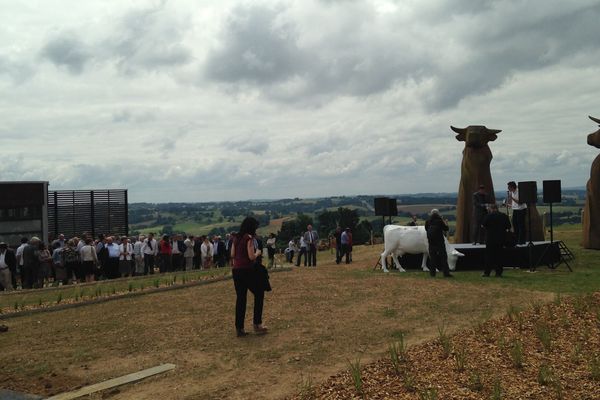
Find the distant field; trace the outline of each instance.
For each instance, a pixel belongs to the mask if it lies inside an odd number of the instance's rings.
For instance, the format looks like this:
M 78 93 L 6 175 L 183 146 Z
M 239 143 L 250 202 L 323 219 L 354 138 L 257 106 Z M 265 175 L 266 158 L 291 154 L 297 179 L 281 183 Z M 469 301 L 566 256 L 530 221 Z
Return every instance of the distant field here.
M 444 204 L 419 204 L 417 205 L 402 205 L 398 206 L 398 210 L 400 211 L 419 214 L 427 213 L 431 211 L 431 209 L 436 208 L 454 207 L 454 205 Z
M 261 235 L 267 235 L 271 233 L 273 233 L 277 234 L 281 229 L 283 222 L 292 218 L 290 217 L 285 217 L 283 218 L 274 219 L 270 220 L 270 225 L 263 227 L 259 227 L 258 231 L 257 232 Z

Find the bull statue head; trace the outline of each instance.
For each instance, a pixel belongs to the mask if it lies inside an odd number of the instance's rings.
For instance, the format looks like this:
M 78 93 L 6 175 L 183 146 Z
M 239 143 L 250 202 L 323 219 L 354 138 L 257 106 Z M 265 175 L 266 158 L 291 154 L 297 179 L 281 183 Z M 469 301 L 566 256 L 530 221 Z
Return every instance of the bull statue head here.
M 459 135 L 455 136 L 458 141 L 462 141 L 466 142 L 466 147 L 480 148 L 486 146 L 489 141 L 494 141 L 497 139 L 497 135 L 501 130 L 492 129 L 488 129 L 487 127 L 479 125 L 471 125 L 465 128 L 457 128 L 451 125 L 451 129 Z
M 588 135 L 587 140 L 588 145 L 595 146 L 593 147 L 600 148 L 600 128 L 599 130 L 595 132 Z M 600 124 L 600 119 L 589 116 L 590 119 L 595 122 L 599 124 Z

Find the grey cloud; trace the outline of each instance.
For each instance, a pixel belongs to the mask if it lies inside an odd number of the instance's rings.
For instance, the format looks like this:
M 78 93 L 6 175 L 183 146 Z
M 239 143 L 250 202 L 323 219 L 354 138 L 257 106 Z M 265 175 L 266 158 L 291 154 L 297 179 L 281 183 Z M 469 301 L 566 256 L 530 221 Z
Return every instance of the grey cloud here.
M 163 67 L 179 66 L 189 63 L 192 59 L 192 51 L 183 45 L 184 32 L 188 25 L 186 21 L 169 13 L 164 4 L 148 9 L 134 10 L 129 12 L 119 19 L 114 28 L 114 32 L 104 41 L 103 46 L 109 50 L 109 57 L 115 59 L 120 70 L 126 73 L 135 73 L 138 69 L 153 70 Z
M 288 24 L 278 24 L 278 18 L 281 14 L 282 9 L 256 6 L 240 6 L 235 9 L 230 16 L 225 28 L 223 35 L 221 48 L 212 50 L 207 61 L 205 71 L 208 77 L 215 80 L 232 83 L 243 82 L 266 84 L 285 80 L 299 73 L 303 66 L 301 54 L 296 43 L 296 34 L 293 26 Z
M 245 153 L 249 153 L 261 155 L 266 153 L 269 149 L 269 145 L 268 141 L 264 138 L 251 134 L 247 136 L 238 136 L 230 139 L 223 142 L 223 146 L 228 149 L 237 151 Z
M 16 60 L 9 56 L 0 54 L 0 75 L 6 75 L 11 79 L 14 84 L 22 84 L 34 75 L 35 71 L 31 65 L 23 61 Z
M 596 23 L 600 18 L 600 4 L 590 6 L 551 15 L 538 17 L 533 15 L 531 20 L 519 18 L 515 14 L 524 13 L 528 10 L 521 9 L 493 18 L 489 13 L 478 16 L 480 23 L 472 25 L 476 28 L 468 31 L 468 36 L 463 38 L 471 53 L 468 63 L 461 63 L 455 68 L 445 71 L 441 64 L 436 83 L 428 102 L 429 108 L 437 110 L 453 107 L 466 96 L 483 94 L 499 87 L 519 71 L 528 71 L 545 68 L 580 53 L 590 52 L 595 46 L 597 39 L 600 35 L 600 26 Z M 482 23 L 486 18 L 490 18 L 490 26 Z
M 113 112 L 112 117 L 112 123 L 125 123 L 129 122 L 142 123 L 146 123 L 154 121 L 160 111 L 159 109 L 154 109 L 141 109 L 137 110 L 124 109 Z
M 80 74 L 83 70 L 86 64 L 90 61 L 92 57 L 86 45 L 73 33 L 62 33 L 62 34 L 49 40 L 42 48 L 40 52 L 41 57 L 48 60 L 58 67 L 66 67 L 71 74 Z
M 315 42 L 304 40 L 308 30 L 290 7 L 281 6 L 274 8 L 260 6 L 235 8 L 223 29 L 221 46 L 209 53 L 205 68 L 206 77 L 214 81 L 242 89 L 253 87 L 272 100 L 286 102 L 313 102 L 343 95 L 362 97 L 391 90 L 395 85 L 428 84 L 433 86 L 424 100 L 430 110 L 438 111 L 454 107 L 465 97 L 483 94 L 500 87 L 516 73 L 545 68 L 595 48 L 596 38 L 600 37 L 600 4 L 576 5 L 557 3 L 552 11 L 532 9 L 525 3 L 489 1 L 434 2 L 415 9 L 415 18 L 408 20 L 400 14 L 390 19 L 383 19 L 375 14 L 373 3 L 359 1 L 347 2 L 327 1 L 328 7 L 340 10 L 332 28 L 322 26 L 322 36 Z M 430 25 L 432 29 L 423 29 L 422 22 Z
M 127 110 L 121 110 L 114 113 L 113 113 L 112 117 L 112 121 L 116 123 L 129 122 L 131 119 L 131 112 Z

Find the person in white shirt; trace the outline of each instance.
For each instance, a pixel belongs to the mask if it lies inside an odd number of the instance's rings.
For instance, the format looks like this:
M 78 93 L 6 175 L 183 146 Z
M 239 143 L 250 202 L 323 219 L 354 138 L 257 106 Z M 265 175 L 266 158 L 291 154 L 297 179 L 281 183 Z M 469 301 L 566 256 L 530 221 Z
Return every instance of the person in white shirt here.
M 190 235 L 185 239 L 184 244 L 186 248 L 183 255 L 184 255 L 185 265 L 185 271 L 190 271 L 193 269 L 194 247 L 195 244 L 194 237 Z
M 307 266 L 307 246 L 305 241 L 304 236 L 300 236 L 300 249 L 297 257 L 296 266 L 300 266 L 301 261 L 303 254 L 304 256 L 304 266 Z
M 210 268 L 212 259 L 213 249 L 213 245 L 210 241 L 208 237 L 206 236 L 203 241 L 202 245 L 201 246 L 201 255 L 202 265 L 201 269 L 205 269 Z
M 28 239 L 22 236 L 21 240 L 21 244 L 17 249 L 15 253 L 17 262 L 17 266 L 16 275 L 21 275 L 24 263 L 23 256 L 23 251 L 25 247 L 26 247 L 28 243 Z M 16 277 L 13 277 L 13 281 L 14 279 Z
M 293 258 L 296 251 L 297 253 L 297 247 L 295 242 L 293 238 L 289 241 L 287 248 L 285 250 L 287 263 L 288 262 L 293 264 Z
M 129 241 L 128 237 L 122 237 L 119 247 L 120 256 L 119 257 L 119 272 L 122 277 L 127 277 L 131 275 L 133 254 L 133 247 Z
M 525 216 L 527 205 L 524 203 L 519 203 L 519 195 L 517 185 L 513 180 L 507 183 L 508 188 L 507 199 L 507 204 L 511 205 L 512 213 L 512 219 L 513 231 L 518 244 L 525 244 Z
M 144 275 L 150 274 L 154 274 L 155 258 L 158 253 L 158 244 L 154 237 L 154 233 L 150 233 L 147 239 L 144 240 L 144 244 L 142 247 L 142 251 L 144 255 Z
M 143 251 L 144 241 L 145 237 L 143 235 L 139 235 L 138 239 L 133 245 L 133 250 L 134 264 L 135 266 L 134 271 L 134 275 L 138 276 L 144 274 L 144 256 Z
M 85 240 L 84 244 L 79 251 L 80 256 L 81 260 L 81 275 L 84 276 L 85 282 L 93 282 L 94 278 L 95 270 L 98 263 L 98 259 L 95 247 L 92 239 L 88 237 Z
M 2 290 L 11 291 L 13 290 L 12 278 L 11 269 L 15 268 L 16 260 L 15 253 L 11 249 L 10 250 L 5 242 L 0 242 L 0 285 L 2 286 Z

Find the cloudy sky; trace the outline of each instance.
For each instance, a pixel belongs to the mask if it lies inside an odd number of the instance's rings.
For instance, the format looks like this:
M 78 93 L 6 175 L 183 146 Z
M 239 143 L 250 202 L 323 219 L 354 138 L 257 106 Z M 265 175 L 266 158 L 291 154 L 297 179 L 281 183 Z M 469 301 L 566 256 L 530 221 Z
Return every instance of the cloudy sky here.
M 30 0 L 1 2 L 0 11 L 0 180 L 48 180 L 52 189 L 129 188 L 130 201 L 199 201 L 343 195 L 458 191 L 463 143 L 456 141 L 450 126 L 485 125 L 502 131 L 492 146 L 492 173 L 497 190 L 508 180 L 562 179 L 563 187 L 586 185 L 591 163 L 599 150 L 586 144 L 586 135 L 598 128 L 586 115 L 600 116 L 600 1 L 385 0 L 185 1 Z

